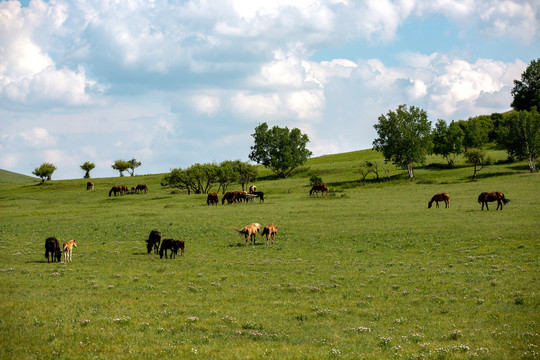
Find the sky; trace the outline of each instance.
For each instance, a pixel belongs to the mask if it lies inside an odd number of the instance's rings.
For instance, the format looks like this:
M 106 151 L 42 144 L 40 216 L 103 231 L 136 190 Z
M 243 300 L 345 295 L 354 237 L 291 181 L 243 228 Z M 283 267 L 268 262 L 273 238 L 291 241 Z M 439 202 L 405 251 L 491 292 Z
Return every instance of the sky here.
M 373 126 L 380 116 L 402 104 L 424 108 L 433 124 L 439 119 L 450 121 L 510 110 L 513 79 L 518 79 L 531 61 L 540 58 L 540 0 L 168 0 L 0 0 L 0 168 L 28 175 L 43 162 L 51 162 L 57 167 L 52 180 L 82 178 L 85 172 L 79 166 L 88 161 L 95 163 L 92 178 L 119 176 L 111 166 L 115 160 L 136 159 L 142 163 L 135 174 L 167 173 L 174 168 L 187 168 L 193 164 L 237 160 L 248 161 L 255 127 L 266 121 L 267 125 L 301 129 L 310 139 L 308 146 L 315 156 L 372 148 L 376 133 Z

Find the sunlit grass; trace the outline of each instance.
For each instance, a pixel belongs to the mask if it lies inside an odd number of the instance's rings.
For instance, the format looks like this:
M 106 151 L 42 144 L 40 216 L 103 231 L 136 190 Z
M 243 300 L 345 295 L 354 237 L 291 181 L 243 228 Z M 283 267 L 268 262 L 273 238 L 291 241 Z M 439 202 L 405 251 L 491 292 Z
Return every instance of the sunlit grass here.
M 377 159 L 377 153 L 368 151 L 313 159 L 305 173 L 319 172 L 332 191 L 328 196 L 309 197 L 309 176 L 298 174 L 289 179 L 257 181 L 258 188 L 265 192 L 265 203 L 207 206 L 204 195 L 171 194 L 171 189 L 160 188 L 161 175 L 94 180 L 97 189 L 86 192 L 83 180 L 60 181 L 38 186 L 34 184 L 0 184 L 0 279 L 2 286 L 0 293 L 0 359 L 67 358 L 96 359 L 199 358 L 247 359 L 346 358 L 411 358 L 446 359 L 538 358 L 539 303 L 537 278 L 539 245 L 538 177 L 514 164 L 491 165 L 477 182 L 470 182 L 470 168 L 460 166 L 450 170 L 435 166 L 418 169 L 415 182 L 397 176 L 402 172 L 393 168 L 394 181 L 361 185 L 355 170 L 363 159 Z M 152 229 L 159 229 L 164 236 L 186 241 L 186 256 L 167 261 L 147 252 L 144 241 Z M 73 263 L 46 263 L 43 245 L 47 236 L 77 240 Z M 255 246 L 245 246 L 244 239 L 233 230 L 253 222 L 279 226 L 274 246 L 259 237 Z M 481 191 L 502 190 L 512 201 L 501 211 L 481 211 L 476 199 Z M 148 194 L 107 197 L 112 184 L 134 185 L 148 183 Z M 451 193 L 450 209 L 427 209 L 427 202 L 435 192 Z

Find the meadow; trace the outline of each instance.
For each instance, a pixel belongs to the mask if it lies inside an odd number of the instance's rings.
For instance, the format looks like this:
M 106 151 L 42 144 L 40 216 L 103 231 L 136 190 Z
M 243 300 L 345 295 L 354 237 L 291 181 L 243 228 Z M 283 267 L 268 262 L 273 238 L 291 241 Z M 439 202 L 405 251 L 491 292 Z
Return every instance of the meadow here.
M 540 357 L 539 265 L 540 243 L 539 176 L 528 172 L 526 163 L 498 163 L 480 171 L 477 182 L 469 180 L 473 170 L 460 160 L 455 168 L 447 169 L 442 158 L 430 158 L 426 166 L 417 168 L 415 181 L 406 180 L 406 171 L 391 168 L 392 180 L 376 182 L 371 174 L 363 186 L 357 169 L 366 158 L 383 164 L 380 154 L 369 150 L 313 158 L 291 178 L 277 179 L 261 167 L 255 186 L 265 193 L 265 203 L 206 206 L 206 195 L 191 195 L 160 186 L 163 174 L 118 178 L 94 179 L 95 191 L 85 191 L 86 179 L 45 182 L 0 182 L 0 359 L 319 359 L 323 358 L 362 359 L 535 359 Z M 145 240 L 152 229 L 160 230 L 164 237 L 186 241 L 186 256 L 168 260 L 147 252 Z M 48 263 L 44 256 L 44 241 L 51 235 L 62 241 L 77 239 L 72 263 Z M 254 222 L 277 225 L 279 231 L 273 246 L 258 236 L 256 245 L 246 246 L 243 236 L 233 230 Z M 512 201 L 500 212 L 492 202 L 489 211 L 482 211 L 476 197 L 483 191 L 501 191 Z M 147 183 L 149 193 L 108 197 L 111 185 L 133 185 Z M 326 196 L 308 196 L 310 175 L 320 175 L 332 191 Z M 451 195 L 450 208 L 426 208 L 432 194 L 445 191 Z M 504 152 L 491 151 L 493 161 L 504 160 Z

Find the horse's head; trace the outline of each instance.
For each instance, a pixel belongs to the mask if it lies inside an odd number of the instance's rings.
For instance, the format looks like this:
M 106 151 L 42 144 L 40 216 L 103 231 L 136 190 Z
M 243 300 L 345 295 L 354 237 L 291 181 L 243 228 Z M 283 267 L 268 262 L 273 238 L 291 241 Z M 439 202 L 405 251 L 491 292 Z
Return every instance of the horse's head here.
M 432 206 L 432 201 L 429 201 L 428 204 L 428 208 L 431 208 Z

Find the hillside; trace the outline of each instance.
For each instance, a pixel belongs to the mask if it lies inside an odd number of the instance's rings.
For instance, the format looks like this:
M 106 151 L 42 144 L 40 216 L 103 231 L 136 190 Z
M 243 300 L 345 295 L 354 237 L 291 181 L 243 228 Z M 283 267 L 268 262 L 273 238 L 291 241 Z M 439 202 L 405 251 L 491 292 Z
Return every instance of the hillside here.
M 26 182 L 39 181 L 39 179 L 29 176 L 0 169 L 0 183 L 17 183 Z

